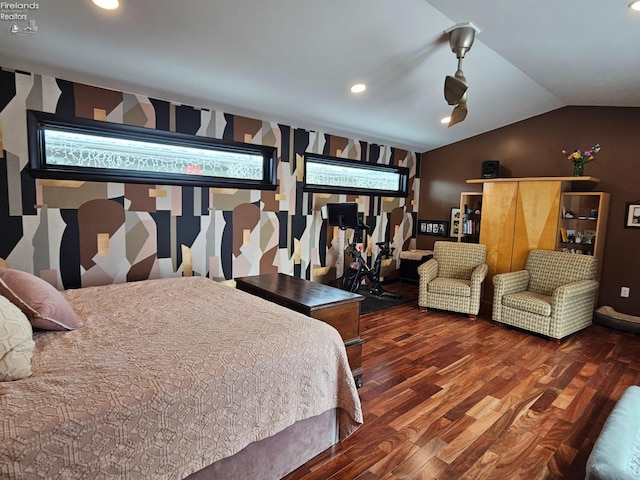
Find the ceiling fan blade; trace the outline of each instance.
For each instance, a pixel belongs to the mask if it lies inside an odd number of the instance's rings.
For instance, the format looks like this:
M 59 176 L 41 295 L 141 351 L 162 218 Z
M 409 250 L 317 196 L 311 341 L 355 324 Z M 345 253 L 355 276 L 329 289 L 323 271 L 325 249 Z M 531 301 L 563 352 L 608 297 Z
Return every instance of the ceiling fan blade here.
M 444 94 L 445 98 L 449 105 L 454 105 L 458 104 L 463 96 L 467 92 L 468 86 L 466 80 L 463 75 L 460 79 L 457 74 L 456 76 L 446 76 L 445 81 L 444 90 Z
M 466 118 L 468 111 L 466 103 L 461 103 L 455 107 L 451 115 L 451 118 L 449 122 L 448 127 L 450 127 L 456 124 L 462 122 Z

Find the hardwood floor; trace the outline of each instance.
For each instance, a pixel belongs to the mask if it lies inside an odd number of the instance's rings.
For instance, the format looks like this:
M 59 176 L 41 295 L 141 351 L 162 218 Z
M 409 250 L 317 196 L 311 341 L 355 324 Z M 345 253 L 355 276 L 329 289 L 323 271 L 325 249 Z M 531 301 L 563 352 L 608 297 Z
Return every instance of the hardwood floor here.
M 285 477 L 289 480 L 476 479 L 584 479 L 587 458 L 607 416 L 627 386 L 640 383 L 640 336 L 594 325 L 559 344 L 531 334 L 497 326 L 490 321 L 490 314 L 482 312 L 475 322 L 460 314 L 444 312 L 422 313 L 413 302 L 362 316 L 364 384 L 360 391 L 365 420 L 364 425 L 350 437 Z M 395 283 L 387 289 L 416 294 L 417 286 Z

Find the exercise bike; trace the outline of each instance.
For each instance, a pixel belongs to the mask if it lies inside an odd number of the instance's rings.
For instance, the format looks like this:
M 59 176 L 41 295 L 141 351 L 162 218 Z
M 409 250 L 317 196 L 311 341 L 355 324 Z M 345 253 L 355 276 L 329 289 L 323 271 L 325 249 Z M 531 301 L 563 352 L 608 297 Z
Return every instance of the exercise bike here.
M 390 246 L 388 241 L 375 243 L 379 250 L 378 254 L 374 262 L 373 268 L 369 266 L 361 251 L 361 247 L 358 245 L 356 232 L 354 231 L 353 237 L 346 250 L 353 260 L 348 268 L 346 268 L 341 278 L 340 285 L 341 289 L 355 293 L 357 293 L 361 288 L 366 287 L 370 294 L 378 297 L 383 296 L 395 298 L 400 298 L 400 296 L 385 291 L 380 280 L 380 270 L 383 259 L 391 258 L 395 248 Z M 359 227 L 370 233 L 370 228 L 359 220 Z
M 341 230 L 354 229 L 352 238 L 346 250 L 353 260 L 348 268 L 346 268 L 340 280 L 340 288 L 356 294 L 362 287 L 366 286 L 370 294 L 378 297 L 383 296 L 400 299 L 400 295 L 385 292 L 380 280 L 380 271 L 382 260 L 392 256 L 395 247 L 390 247 L 389 242 L 377 242 L 379 251 L 372 269 L 362 255 L 358 242 L 362 239 L 362 231 L 370 232 L 370 227 L 363 222 L 357 211 L 357 203 L 345 203 L 343 204 L 327 204 L 327 216 L 330 224 L 338 226 Z

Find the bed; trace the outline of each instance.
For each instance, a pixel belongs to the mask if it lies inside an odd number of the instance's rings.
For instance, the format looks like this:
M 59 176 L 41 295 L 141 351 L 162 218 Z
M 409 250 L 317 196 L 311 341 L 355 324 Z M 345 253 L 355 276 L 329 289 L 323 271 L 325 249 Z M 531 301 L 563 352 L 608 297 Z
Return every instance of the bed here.
M 354 431 L 363 422 L 360 403 L 340 334 L 327 324 L 199 276 L 146 281 L 69 290 L 61 293 L 81 324 L 78 329 L 53 331 L 32 330 L 35 343 L 29 378 L 0 383 L 0 478 L 129 478 L 134 479 L 279 478 Z

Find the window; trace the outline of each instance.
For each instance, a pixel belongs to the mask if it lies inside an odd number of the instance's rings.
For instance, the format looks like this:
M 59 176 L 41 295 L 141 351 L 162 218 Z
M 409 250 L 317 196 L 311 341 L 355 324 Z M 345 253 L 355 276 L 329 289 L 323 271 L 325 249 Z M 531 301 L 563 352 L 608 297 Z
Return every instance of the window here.
M 40 112 L 28 111 L 30 169 L 34 177 L 104 181 L 109 181 L 239 188 L 276 189 L 276 148 L 213 139 L 157 130 L 82 119 L 67 120 L 55 115 Z
M 334 157 L 307 154 L 305 160 L 304 190 L 314 192 L 362 194 L 370 194 L 386 196 L 402 197 L 407 196 L 409 171 L 407 168 L 345 160 Z

